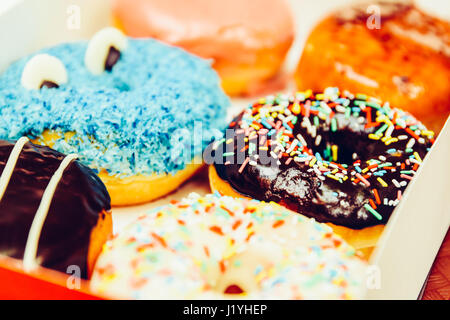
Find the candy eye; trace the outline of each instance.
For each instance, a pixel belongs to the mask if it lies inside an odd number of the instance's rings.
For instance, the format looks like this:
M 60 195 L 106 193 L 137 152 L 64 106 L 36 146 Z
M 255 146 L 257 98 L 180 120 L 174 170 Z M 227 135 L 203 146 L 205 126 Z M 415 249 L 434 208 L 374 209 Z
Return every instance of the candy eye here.
M 120 58 L 122 51 L 126 49 L 127 45 L 127 37 L 122 32 L 115 28 L 109 27 L 98 31 L 90 41 L 85 56 L 85 67 L 93 74 L 98 75 L 105 71 L 111 71 L 113 66 L 115 65 Z
M 68 81 L 68 78 L 66 69 L 62 62 L 56 57 L 46 54 L 38 54 L 29 60 L 25 66 L 22 73 L 21 82 L 22 86 L 27 89 L 41 89 L 42 87 L 57 88 Z

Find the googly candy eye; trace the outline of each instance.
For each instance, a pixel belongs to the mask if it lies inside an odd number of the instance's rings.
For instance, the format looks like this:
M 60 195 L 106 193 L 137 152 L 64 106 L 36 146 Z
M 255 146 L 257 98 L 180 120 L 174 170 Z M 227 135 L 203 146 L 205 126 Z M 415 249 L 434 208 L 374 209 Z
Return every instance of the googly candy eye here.
M 22 73 L 21 82 L 22 86 L 27 89 L 41 89 L 42 87 L 57 88 L 68 81 L 68 77 L 66 69 L 63 63 L 56 57 L 46 54 L 38 54 L 30 59 L 25 66 Z
M 98 75 L 105 71 L 111 71 L 113 67 L 117 62 L 121 56 L 121 52 L 127 48 L 127 37 L 119 30 L 112 27 L 108 27 L 97 32 L 90 41 L 85 54 L 85 67 L 93 74 Z

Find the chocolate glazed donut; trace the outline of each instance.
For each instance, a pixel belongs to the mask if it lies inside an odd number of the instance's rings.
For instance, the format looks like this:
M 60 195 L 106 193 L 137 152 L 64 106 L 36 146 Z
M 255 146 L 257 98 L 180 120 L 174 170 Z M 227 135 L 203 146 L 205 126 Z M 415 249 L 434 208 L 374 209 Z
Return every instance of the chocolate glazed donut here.
M 39 265 L 66 273 L 68 266 L 75 265 L 80 268 L 82 278 L 88 278 L 88 258 L 92 237 L 92 233 L 99 221 L 105 221 L 110 209 L 110 198 L 105 187 L 98 177 L 87 167 L 75 160 L 70 162 L 65 169 L 53 195 L 50 206 L 40 233 L 35 260 Z M 0 253 L 20 260 L 24 257 L 24 253 L 32 224 L 41 202 L 45 191 L 55 173 L 61 165 L 66 156 L 47 147 L 39 146 L 26 142 L 20 151 L 17 161 L 4 193 L 0 198 Z M 6 171 L 5 166 L 16 144 L 6 141 L 0 141 L 0 173 Z
M 277 202 L 295 211 L 314 218 L 321 222 L 328 222 L 354 229 L 360 229 L 386 223 L 400 199 L 408 183 L 413 177 L 434 140 L 433 134 L 408 113 L 392 108 L 387 104 L 361 94 L 355 96 L 347 92 L 341 94 L 336 88 L 328 88 L 324 94 L 314 94 L 310 91 L 290 96 L 281 95 L 262 99 L 239 115 L 229 126 L 235 134 L 209 147 L 215 158 L 214 166 L 219 177 L 240 194 L 261 200 Z M 261 155 L 262 151 L 270 157 L 269 162 Z M 239 157 L 245 161 L 236 161 Z

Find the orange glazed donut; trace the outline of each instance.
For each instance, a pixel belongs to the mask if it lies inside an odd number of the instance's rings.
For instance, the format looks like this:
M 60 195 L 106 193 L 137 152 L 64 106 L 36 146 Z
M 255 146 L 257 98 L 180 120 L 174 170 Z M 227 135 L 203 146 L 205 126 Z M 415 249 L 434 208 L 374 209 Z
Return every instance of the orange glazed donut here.
M 123 0 L 114 0 L 113 5 L 113 15 L 116 26 L 132 37 L 152 37 L 182 47 L 191 52 L 205 58 L 214 59 L 213 66 L 222 79 L 222 86 L 228 94 L 235 95 L 252 93 L 277 73 L 293 40 L 294 34 L 292 18 L 288 6 L 284 0 L 249 0 L 245 1 L 237 0 L 193 0 L 189 1 L 175 0 L 135 0 L 131 6 L 129 1 Z
M 318 24 L 309 36 L 295 76 L 298 88 L 302 90 L 310 89 L 321 90 L 329 86 L 339 86 L 354 92 L 362 92 L 390 102 L 394 105 L 412 113 L 430 129 L 438 133 L 450 113 L 450 23 L 427 15 L 414 6 L 410 1 L 395 2 L 379 1 L 344 8 L 334 13 Z M 381 15 L 377 26 L 376 8 L 380 9 Z

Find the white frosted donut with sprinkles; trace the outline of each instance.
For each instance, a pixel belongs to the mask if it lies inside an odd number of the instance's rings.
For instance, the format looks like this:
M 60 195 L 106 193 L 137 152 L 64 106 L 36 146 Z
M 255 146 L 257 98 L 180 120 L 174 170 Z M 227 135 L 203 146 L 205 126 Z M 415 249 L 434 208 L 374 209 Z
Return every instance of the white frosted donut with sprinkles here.
M 330 227 L 298 214 L 276 204 L 214 195 L 201 196 L 192 194 L 179 202 L 173 202 L 141 216 L 124 230 L 106 243 L 96 265 L 91 282 L 92 289 L 100 294 L 115 298 L 134 299 L 307 299 L 356 299 L 364 297 L 366 263 L 358 256 L 354 249 L 333 233 Z

